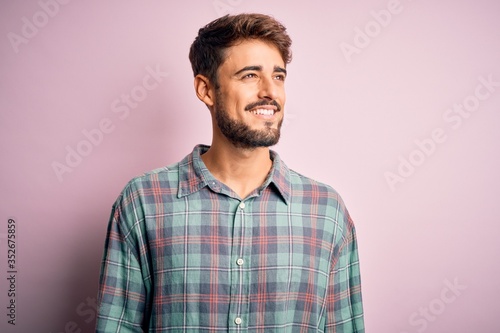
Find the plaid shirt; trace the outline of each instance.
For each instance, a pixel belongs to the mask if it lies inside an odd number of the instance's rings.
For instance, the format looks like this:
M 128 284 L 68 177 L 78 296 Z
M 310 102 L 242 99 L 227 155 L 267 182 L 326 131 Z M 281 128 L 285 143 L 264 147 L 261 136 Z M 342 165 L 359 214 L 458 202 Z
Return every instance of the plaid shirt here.
M 98 304 L 97 332 L 226 332 L 230 331 L 267 332 L 364 332 L 364 327 L 357 245 L 353 223 L 339 195 L 330 187 L 307 178 L 287 168 L 276 153 L 272 151 L 273 167 L 264 184 L 242 201 L 236 193 L 212 176 L 199 156 L 209 148 L 201 145 L 179 163 L 147 173 L 130 181 L 114 204 L 109 225 L 101 271 Z

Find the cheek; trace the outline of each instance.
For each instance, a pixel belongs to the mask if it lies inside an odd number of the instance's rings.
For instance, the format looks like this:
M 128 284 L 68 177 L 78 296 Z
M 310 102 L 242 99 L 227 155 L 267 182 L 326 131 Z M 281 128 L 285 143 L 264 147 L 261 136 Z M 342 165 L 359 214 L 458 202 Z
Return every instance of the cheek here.
M 257 101 L 258 99 L 255 94 L 251 94 L 247 92 L 239 92 L 233 96 L 234 98 L 232 99 L 233 105 L 237 110 L 244 110 L 246 106 Z
M 255 86 L 249 85 L 245 85 L 226 92 L 225 99 L 224 98 L 225 106 L 228 110 L 244 111 L 245 107 L 256 102 L 260 101 L 259 94 L 259 89 Z M 286 95 L 283 87 L 278 87 L 279 91 L 276 99 L 283 107 L 286 99 Z
M 280 94 L 277 100 L 277 102 L 281 105 L 282 109 L 285 105 L 286 101 L 286 94 L 283 92 L 284 93 Z

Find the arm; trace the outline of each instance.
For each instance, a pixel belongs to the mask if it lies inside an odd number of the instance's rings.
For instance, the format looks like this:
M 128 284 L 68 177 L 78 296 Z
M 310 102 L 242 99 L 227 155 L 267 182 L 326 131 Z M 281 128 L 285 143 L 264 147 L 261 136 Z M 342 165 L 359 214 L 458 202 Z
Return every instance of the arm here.
M 361 290 L 360 272 L 358 256 L 357 241 L 354 226 L 348 216 L 348 232 L 334 258 L 333 268 L 330 274 L 328 289 L 327 304 L 327 318 L 324 332 L 365 333 L 364 324 Z
M 127 333 L 147 331 L 148 306 L 146 302 L 149 298 L 147 296 L 149 275 L 144 272 L 139 255 L 139 249 L 133 245 L 139 243 L 131 240 L 134 236 L 133 230 L 127 230 L 127 209 L 114 205 L 108 229 L 101 269 L 98 297 L 98 306 L 96 332 L 108 333 L 113 332 Z

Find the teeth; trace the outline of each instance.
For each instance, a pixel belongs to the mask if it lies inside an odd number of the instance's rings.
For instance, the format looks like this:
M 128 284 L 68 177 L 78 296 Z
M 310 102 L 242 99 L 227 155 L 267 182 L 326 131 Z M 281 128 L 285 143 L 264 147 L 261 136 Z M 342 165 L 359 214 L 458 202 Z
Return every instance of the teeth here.
M 274 114 L 274 110 L 268 109 L 258 109 L 253 111 L 253 114 L 258 115 L 266 115 L 270 116 Z

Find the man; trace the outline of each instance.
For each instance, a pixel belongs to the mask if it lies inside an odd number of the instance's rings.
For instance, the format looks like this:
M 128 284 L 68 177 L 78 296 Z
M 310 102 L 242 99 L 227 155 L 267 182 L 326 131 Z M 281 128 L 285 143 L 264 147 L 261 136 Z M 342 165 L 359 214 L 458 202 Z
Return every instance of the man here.
M 192 45 L 189 56 L 194 73 L 194 86 L 197 97 L 209 108 L 212 118 L 213 136 L 211 146 L 200 145 L 179 163 L 147 173 L 132 180 L 125 188 L 114 205 L 106 241 L 100 283 L 97 332 L 209 332 L 239 331 L 262 332 L 364 332 L 358 257 L 354 225 L 339 195 L 330 187 L 307 178 L 289 169 L 269 147 L 278 142 L 284 113 L 286 66 L 291 60 L 290 39 L 282 25 L 269 16 L 257 14 L 242 14 L 222 17 L 202 28 Z

